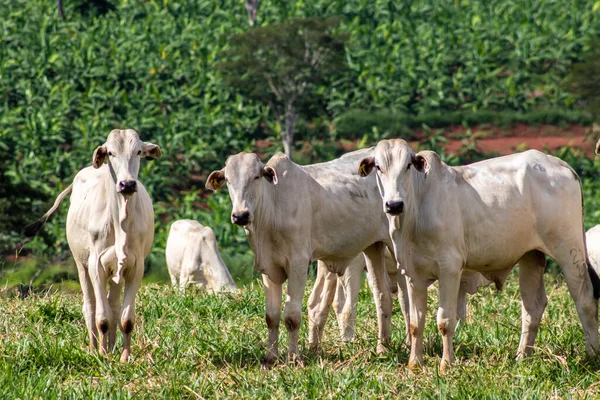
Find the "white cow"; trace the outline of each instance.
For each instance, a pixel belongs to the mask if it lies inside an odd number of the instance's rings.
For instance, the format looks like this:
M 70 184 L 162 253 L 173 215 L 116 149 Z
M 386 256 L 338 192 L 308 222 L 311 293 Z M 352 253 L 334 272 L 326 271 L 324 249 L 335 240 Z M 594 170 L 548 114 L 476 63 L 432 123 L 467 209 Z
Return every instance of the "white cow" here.
M 365 177 L 375 168 L 397 258 L 405 269 L 409 279 L 410 317 L 412 340 L 409 368 L 414 369 L 422 366 L 422 344 L 427 301 L 426 288 L 439 278 L 439 293 L 438 328 L 443 337 L 443 354 L 440 370 L 444 370 L 454 359 L 452 339 L 456 322 L 456 308 L 461 272 L 465 270 L 479 271 L 500 286 L 515 264 L 519 263 L 520 290 L 522 299 L 522 329 L 518 358 L 530 355 L 547 300 L 543 280 L 545 255 L 551 256 L 561 267 L 583 326 L 586 350 L 591 354 L 598 350 L 597 298 L 600 294 L 599 278 L 588 265 L 584 237 L 581 184 L 574 170 L 561 160 L 534 150 L 459 167 L 448 167 L 435 152 L 425 151 L 415 154 L 403 139 L 379 141 L 374 154 L 361 160 L 360 171 Z
M 211 172 L 205 187 L 215 190 L 227 183 L 233 206 L 231 218 L 233 223 L 244 227 L 255 257 L 255 268 L 262 273 L 266 292 L 266 320 L 269 332 L 268 346 L 265 358 L 265 366 L 269 367 L 276 361 L 278 354 L 278 335 L 282 298 L 282 284 L 288 279 L 288 293 L 284 313 L 284 322 L 289 333 L 289 359 L 296 359 L 298 355 L 298 331 L 301 321 L 302 304 L 309 262 L 321 259 L 333 273 L 343 274 L 347 266 L 361 250 L 365 252 L 368 270 L 374 277 L 374 294 L 378 318 L 379 336 L 378 351 L 385 351 L 383 344 L 389 340 L 391 309 L 391 298 L 385 278 L 383 255 L 385 244 L 391 246 L 386 217 L 382 210 L 375 179 L 362 180 L 356 172 L 349 170 L 371 152 L 367 150 L 352 153 L 330 162 L 300 167 L 283 154 L 276 154 L 265 166 L 254 153 L 242 153 L 230 156 L 222 170 Z M 313 322 L 318 326 L 322 325 L 321 320 Z
M 23 233 L 27 236 L 34 236 L 44 223 L 56 210 L 64 198 L 72 192 L 66 227 L 67 240 L 77 266 L 84 299 L 83 312 L 88 330 L 91 351 L 96 350 L 100 338 L 100 353 L 105 354 L 115 346 L 116 329 L 118 324 L 124 337 L 121 361 L 126 362 L 130 356 L 131 335 L 135 322 L 135 297 L 143 276 L 145 258 L 150 252 L 154 235 L 154 214 L 151 200 L 145 188 L 137 179 L 141 157 L 149 159 L 161 157 L 161 151 L 158 145 L 141 141 L 133 129 L 111 131 L 105 143 L 94 151 L 92 167 L 85 168 L 76 175 L 73 183 L 59 195 L 52 208 L 39 220 L 25 228 Z M 122 307 L 120 297 L 124 286 L 124 293 Z M 107 282 L 111 287 L 107 295 Z
M 216 292 L 223 290 L 235 290 L 236 286 L 228 270 L 219 253 L 216 238 L 212 229 L 194 220 L 177 220 L 171 226 L 165 249 L 167 265 L 173 286 L 183 289 L 189 284 L 194 284 L 201 288 L 206 288 L 211 291 Z

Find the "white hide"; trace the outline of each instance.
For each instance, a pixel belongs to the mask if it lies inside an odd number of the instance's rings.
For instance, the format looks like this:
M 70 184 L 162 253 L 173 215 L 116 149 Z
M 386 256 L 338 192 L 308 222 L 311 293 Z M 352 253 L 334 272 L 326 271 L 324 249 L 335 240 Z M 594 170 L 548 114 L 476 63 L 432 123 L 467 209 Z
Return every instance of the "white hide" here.
M 415 154 L 404 140 L 383 140 L 377 145 L 374 156 L 361 161 L 361 175 L 367 175 L 376 168 L 384 207 L 389 211 L 390 231 L 396 256 L 407 272 L 412 340 L 409 368 L 419 368 L 422 364 L 422 347 L 427 301 L 427 286 L 439 279 L 438 327 L 443 339 L 442 372 L 454 359 L 452 340 L 456 323 L 456 305 L 462 271 L 478 271 L 501 287 L 506 277 L 518 261 L 522 311 L 522 332 L 517 357 L 530 355 L 546 303 L 543 275 L 546 255 L 550 256 L 560 265 L 583 326 L 587 353 L 593 354 L 598 348 L 597 293 L 588 272 L 584 235 L 581 185 L 576 173 L 562 160 L 534 150 L 484 161 L 461 167 L 448 167 L 435 152 L 425 151 Z
M 210 227 L 205 226 L 194 220 L 177 220 L 171 226 L 165 250 L 167 265 L 173 286 L 183 289 L 190 284 L 216 292 L 223 290 L 235 290 L 236 286 L 229 272 L 218 251 L 217 242 L 214 232 Z
M 100 353 L 105 354 L 114 347 L 118 325 L 124 337 L 121 360 L 125 362 L 130 358 L 131 333 L 135 323 L 135 299 L 144 271 L 144 259 L 150 252 L 154 236 L 154 214 L 151 200 L 145 188 L 137 179 L 141 157 L 156 158 L 161 156 L 160 148 L 156 144 L 142 142 L 133 129 L 111 131 L 104 145 L 98 147 L 93 153 L 93 166 L 82 169 L 75 177 L 72 185 L 60 194 L 52 208 L 37 222 L 25 228 L 24 233 L 30 237 L 38 231 L 68 193 L 72 191 L 67 219 L 66 232 L 67 240 L 77 266 L 84 301 L 83 312 L 88 330 L 91 350 L 95 350 L 100 340 Z M 121 294 L 124 290 L 122 306 Z
M 227 183 L 232 203 L 232 222 L 244 226 L 255 257 L 255 268 L 263 274 L 266 296 L 266 317 L 269 334 L 265 365 L 270 367 L 278 357 L 278 333 L 280 321 L 283 282 L 288 281 L 288 293 L 283 318 L 289 333 L 289 359 L 298 357 L 298 331 L 301 322 L 302 300 L 306 283 L 308 266 L 311 261 L 322 260 L 329 271 L 343 275 L 347 265 L 363 250 L 366 254 L 369 273 L 373 274 L 375 284 L 374 296 L 377 310 L 379 333 L 378 351 L 385 351 L 384 343 L 388 341 L 391 312 L 391 298 L 385 278 L 383 251 L 385 246 L 391 246 L 385 214 L 381 210 L 381 200 L 377 192 L 375 179 L 364 180 L 355 172 L 349 171 L 370 151 L 358 151 L 327 163 L 299 166 L 280 153 L 274 156 L 265 166 L 254 153 L 240 153 L 229 157 L 224 168 L 211 174 L 207 181 L 207 188 L 215 190 Z M 314 346 L 318 345 L 335 290 L 335 281 L 333 287 L 319 293 L 332 294 L 325 299 L 310 297 L 309 304 L 322 304 L 309 309 L 309 342 Z

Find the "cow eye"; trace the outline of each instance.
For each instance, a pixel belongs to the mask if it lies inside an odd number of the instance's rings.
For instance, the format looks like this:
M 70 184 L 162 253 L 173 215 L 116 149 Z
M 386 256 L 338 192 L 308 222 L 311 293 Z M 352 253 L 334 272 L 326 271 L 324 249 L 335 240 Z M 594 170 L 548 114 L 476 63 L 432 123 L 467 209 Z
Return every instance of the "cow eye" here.
M 254 179 L 254 180 L 258 180 L 260 176 L 256 176 Z
M 381 169 L 379 165 L 375 165 L 376 169 L 381 172 Z
M 406 169 L 408 172 L 409 168 L 410 170 L 411 164 L 409 163 Z
M 137 154 L 137 155 L 141 155 L 141 150 L 139 150 Z
M 108 156 L 111 157 L 113 156 L 113 153 L 112 152 L 108 152 Z

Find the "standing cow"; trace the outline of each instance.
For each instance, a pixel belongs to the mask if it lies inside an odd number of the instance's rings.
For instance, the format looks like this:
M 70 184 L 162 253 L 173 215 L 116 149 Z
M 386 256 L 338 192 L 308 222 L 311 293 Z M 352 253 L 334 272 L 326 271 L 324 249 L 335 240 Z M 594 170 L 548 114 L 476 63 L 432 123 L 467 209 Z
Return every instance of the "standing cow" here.
M 581 184 L 575 172 L 562 160 L 533 150 L 460 167 L 448 167 L 435 152 L 425 151 L 415 154 L 403 139 L 379 141 L 374 153 L 361 161 L 359 171 L 365 177 L 375 168 L 384 208 L 389 218 L 389 225 L 396 255 L 405 269 L 409 280 L 410 318 L 412 341 L 409 368 L 414 369 L 422 366 L 422 344 L 427 300 L 426 289 L 432 282 L 439 279 L 439 308 L 437 318 L 438 328 L 443 337 L 443 354 L 440 370 L 444 371 L 454 360 L 452 340 L 456 323 L 456 308 L 461 272 L 465 270 L 480 271 L 500 287 L 515 264 L 519 263 L 520 292 L 522 299 L 522 331 L 517 357 L 530 355 L 547 300 L 543 280 L 546 254 L 550 256 L 560 265 L 584 329 L 586 351 L 591 354 L 598 350 L 597 298 L 600 294 L 600 283 L 596 274 L 589 266 L 584 238 Z
M 213 292 L 224 290 L 235 290 L 236 286 L 228 270 L 219 253 L 216 238 L 212 229 L 194 220 L 178 220 L 172 224 L 170 230 L 165 249 L 167 265 L 173 286 L 183 289 L 189 284 L 194 284 L 201 288 L 205 288 Z
M 330 162 L 300 167 L 282 154 L 274 155 L 265 166 L 254 153 L 241 153 L 229 157 L 224 168 L 211 173 L 206 184 L 207 189 L 217 190 L 227 182 L 233 207 L 231 217 L 233 223 L 244 227 L 255 257 L 255 268 L 262 273 L 266 294 L 266 320 L 269 332 L 268 346 L 264 365 L 271 366 L 278 357 L 278 335 L 282 298 L 282 284 L 288 279 L 288 293 L 284 313 L 284 322 L 289 334 L 289 358 L 293 361 L 298 355 L 298 331 L 301 323 L 302 301 L 306 283 L 308 264 L 314 260 L 322 260 L 332 272 L 342 275 L 348 264 L 359 252 L 364 251 L 368 270 L 374 277 L 374 294 L 378 318 L 379 336 L 378 351 L 385 351 L 383 343 L 388 341 L 391 312 L 391 299 L 385 278 L 383 262 L 384 242 L 391 246 L 386 217 L 382 210 L 375 179 L 362 180 L 357 173 L 349 170 L 362 158 L 371 154 L 369 150 L 352 153 Z
M 135 322 L 135 297 L 143 276 L 145 258 L 150 252 L 154 235 L 154 214 L 151 200 L 145 188 L 137 179 L 141 158 L 153 159 L 162 156 L 158 145 L 141 141 L 133 129 L 111 131 L 105 143 L 93 152 L 93 166 L 83 169 L 76 175 L 73 183 L 59 195 L 52 208 L 39 220 L 25 228 L 23 233 L 30 237 L 36 234 L 44 223 L 56 210 L 64 198 L 72 192 L 66 227 L 67 240 L 76 263 L 84 299 L 83 312 L 88 330 L 90 347 L 94 352 L 100 339 L 100 353 L 105 354 L 115 346 L 116 330 L 118 324 L 123 334 L 123 347 L 121 362 L 127 362 L 130 356 L 131 335 Z M 124 286 L 123 306 L 119 298 Z M 111 287 L 107 295 L 107 282 Z

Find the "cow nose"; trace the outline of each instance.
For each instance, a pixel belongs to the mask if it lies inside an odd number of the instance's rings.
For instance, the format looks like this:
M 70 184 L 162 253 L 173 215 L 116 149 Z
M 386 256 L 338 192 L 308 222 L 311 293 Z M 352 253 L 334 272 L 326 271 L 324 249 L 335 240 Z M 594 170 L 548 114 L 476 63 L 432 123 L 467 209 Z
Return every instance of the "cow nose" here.
M 242 226 L 246 226 L 249 222 L 249 217 L 250 215 L 248 211 L 244 211 L 242 212 L 236 212 L 232 213 L 232 222 L 237 225 Z
M 403 201 L 389 201 L 385 203 L 386 212 L 389 214 L 394 215 L 398 215 L 402 213 L 403 211 L 404 205 Z
M 133 181 L 120 181 L 119 184 L 119 192 L 126 195 L 129 194 L 133 194 L 137 189 L 137 185 L 135 180 L 131 180 Z

